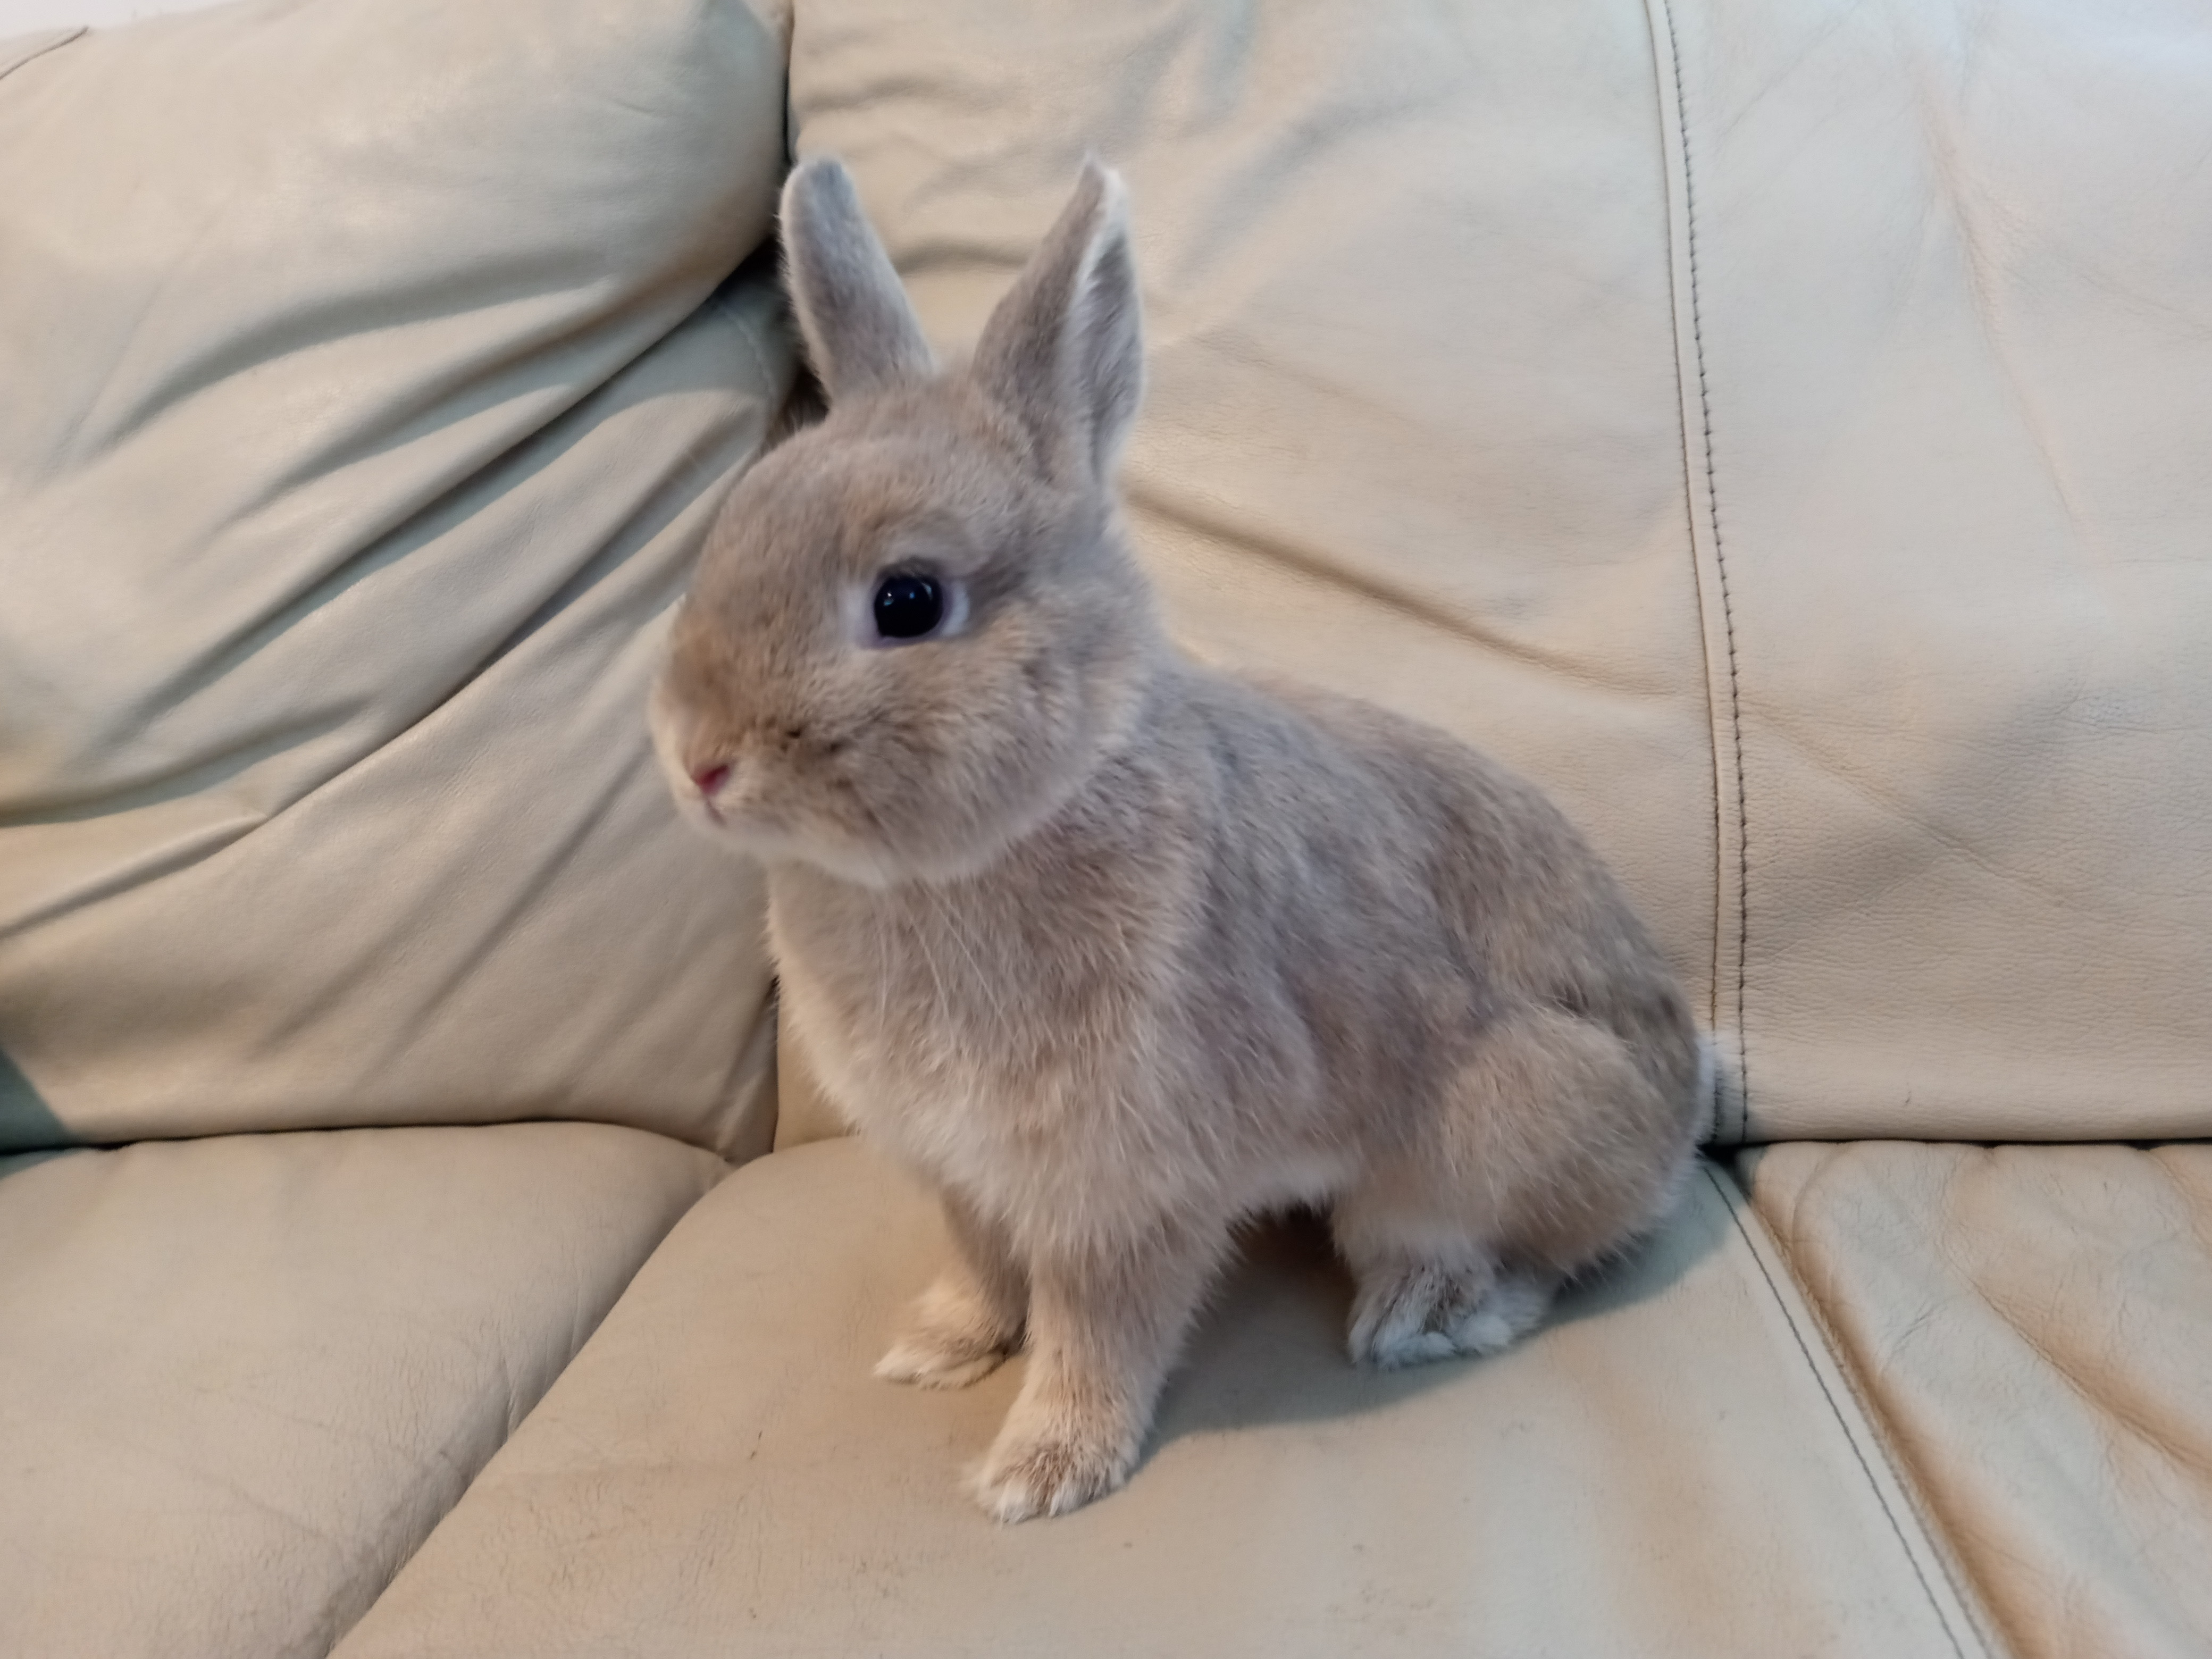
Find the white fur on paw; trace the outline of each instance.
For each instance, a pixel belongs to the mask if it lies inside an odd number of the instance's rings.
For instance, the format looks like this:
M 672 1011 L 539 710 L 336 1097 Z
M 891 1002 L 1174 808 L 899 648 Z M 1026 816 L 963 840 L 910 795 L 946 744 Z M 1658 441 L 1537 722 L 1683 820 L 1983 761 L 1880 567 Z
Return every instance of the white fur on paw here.
M 1450 1332 L 1456 1351 L 1471 1355 L 1487 1355 L 1503 1351 L 1540 1323 L 1550 1306 L 1553 1291 L 1535 1277 L 1510 1273 L 1500 1277 L 1462 1321 Z
M 1105 1438 L 1065 1435 L 1009 1440 L 1003 1435 L 973 1480 L 974 1493 L 987 1511 L 1001 1522 L 1012 1523 L 1040 1516 L 1065 1515 L 1124 1485 L 1134 1463 L 1135 1452 Z
M 1007 1358 L 1007 1349 L 918 1331 L 899 1339 L 873 1368 L 873 1375 L 881 1379 L 926 1388 L 949 1389 L 966 1387 L 994 1371 Z
M 1391 1370 L 1456 1356 L 1483 1356 L 1501 1352 L 1540 1322 L 1551 1300 L 1550 1288 L 1531 1276 L 1495 1274 L 1486 1263 L 1466 1269 L 1419 1263 L 1372 1277 L 1360 1285 L 1348 1346 L 1354 1362 Z
M 1451 1352 L 1448 1338 L 1432 1327 L 1438 1304 L 1451 1293 L 1452 1276 L 1443 1268 L 1426 1263 L 1407 1265 L 1362 1278 L 1349 1339 L 1353 1361 L 1389 1369 L 1445 1357 Z

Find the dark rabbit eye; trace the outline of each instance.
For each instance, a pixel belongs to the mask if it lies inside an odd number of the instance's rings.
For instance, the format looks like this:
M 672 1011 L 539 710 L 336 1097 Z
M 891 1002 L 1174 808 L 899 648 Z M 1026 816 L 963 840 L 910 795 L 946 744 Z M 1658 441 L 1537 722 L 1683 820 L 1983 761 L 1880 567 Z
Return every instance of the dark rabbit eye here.
M 923 574 L 896 572 L 884 575 L 877 585 L 872 601 L 872 613 L 878 634 L 885 640 L 905 641 L 921 638 L 939 629 L 945 611 L 945 596 L 937 579 Z

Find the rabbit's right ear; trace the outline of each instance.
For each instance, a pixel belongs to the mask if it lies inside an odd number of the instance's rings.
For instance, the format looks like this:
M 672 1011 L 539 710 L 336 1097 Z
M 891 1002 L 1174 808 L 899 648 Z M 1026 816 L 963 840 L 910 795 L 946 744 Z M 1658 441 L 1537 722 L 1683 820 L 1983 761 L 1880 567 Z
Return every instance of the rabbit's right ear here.
M 782 195 L 781 219 L 787 282 L 812 365 L 831 400 L 927 376 L 935 368 L 931 352 L 891 263 L 861 210 L 849 175 L 839 160 L 823 155 L 804 161 L 789 176 Z

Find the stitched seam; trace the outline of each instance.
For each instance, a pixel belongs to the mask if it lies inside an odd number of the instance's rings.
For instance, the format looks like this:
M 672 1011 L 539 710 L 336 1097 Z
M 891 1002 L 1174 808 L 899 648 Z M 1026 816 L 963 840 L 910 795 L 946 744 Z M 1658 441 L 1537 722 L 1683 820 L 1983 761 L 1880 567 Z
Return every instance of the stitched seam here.
M 1708 501 L 1728 665 L 1730 739 L 1734 757 L 1738 833 L 1738 959 L 1735 994 L 1737 1059 L 1737 1140 L 1747 1139 L 1750 1091 L 1746 1007 L 1747 985 L 1749 888 L 1747 803 L 1744 769 L 1738 656 L 1731 596 L 1725 561 L 1712 438 L 1711 407 L 1702 333 L 1693 174 L 1679 39 L 1668 0 L 1660 0 L 1674 70 L 1677 131 L 1681 155 L 1686 252 L 1691 317 L 1704 445 Z M 1716 818 L 1718 823 L 1720 805 L 1717 792 Z
M 1905 1528 L 1873 1472 L 1872 1466 L 1813 1355 L 1810 1345 L 1745 1225 L 1741 1206 L 1729 1201 L 1729 1195 L 1715 1167 L 1708 1162 L 1703 1170 L 1720 1198 L 1782 1317 L 1854 1457 L 1867 1485 L 1884 1514 L 1954 1655 L 1966 1659 L 1966 1652 L 1911 1545 Z M 1936 1560 L 1948 1586 L 1962 1607 L 1971 1607 L 1938 1550 Z M 1865 1406 L 1854 1391 L 1854 1402 Z M 1832 1352 L 1832 1344 L 1823 1342 Z
M 1686 409 L 1678 409 L 1682 434 L 1685 531 L 1699 623 L 1698 635 L 1703 682 L 1707 692 L 1708 732 L 1712 748 L 1711 788 L 1715 891 L 1709 946 L 1710 1018 L 1717 1028 L 1723 1018 L 1721 980 L 1723 955 L 1721 855 L 1727 834 L 1722 790 L 1722 737 L 1711 690 L 1714 659 L 1705 623 L 1705 582 L 1697 549 L 1698 531 L 1691 439 Z M 1686 369 L 1679 337 L 1680 288 L 1671 252 L 1674 220 L 1671 207 L 1668 217 L 1670 254 L 1668 263 L 1670 311 L 1675 320 L 1676 392 L 1678 406 L 1685 398 Z M 1711 1136 L 1717 1140 L 1726 1136 L 1728 1126 L 1722 1120 L 1722 1103 L 1726 1098 L 1725 1079 L 1715 1077 Z M 1656 52 L 1661 24 L 1652 23 Z M 1673 40 L 1670 19 L 1663 24 L 1669 42 Z M 1661 117 L 1665 119 L 1665 88 L 1662 85 Z M 1663 9 L 1663 0 L 1656 0 L 1653 10 Z
M 1715 664 L 1708 623 L 1707 581 L 1699 556 L 1692 434 L 1686 403 L 1688 368 L 1680 334 L 1686 281 L 1677 268 L 1674 206 L 1676 172 L 1663 154 L 1668 136 L 1680 131 L 1679 118 L 1669 127 L 1669 97 L 1679 112 L 1679 49 L 1673 51 L 1674 70 L 1668 70 L 1657 58 L 1662 41 L 1671 46 L 1674 38 L 1671 16 L 1666 15 L 1666 0 L 1649 0 L 1646 18 L 1653 45 L 1660 139 L 1668 188 L 1667 233 L 1669 309 L 1673 321 L 1677 417 L 1680 423 L 1685 532 L 1698 626 L 1699 666 L 1706 697 L 1711 760 L 1714 899 L 1709 941 L 1707 1017 L 1716 1030 L 1725 1019 L 1722 999 L 1723 854 L 1727 832 L 1722 787 L 1723 750 L 1717 704 L 1712 694 Z M 1724 1113 L 1729 1088 L 1724 1076 L 1713 1078 L 1710 1139 L 1716 1143 L 1727 1140 L 1729 1133 Z
M 1914 1472 L 1920 1467 L 1909 1452 L 1899 1449 L 1900 1437 L 1887 1410 L 1881 1405 L 1873 1382 L 1855 1346 L 1845 1340 L 1778 1228 L 1765 1228 L 1847 1390 L 1865 1419 L 1922 1529 L 1929 1537 L 1944 1577 L 1989 1653 L 2018 1651 L 1981 1588 L 1981 1577 L 1962 1553 L 1945 1549 L 1944 1541 L 1959 1536 L 1966 1523 L 1953 1524 L 1943 1506 Z M 1794 1238 L 1797 1218 L 1833 1164 L 1826 1162 L 1799 1188 L 1788 1213 Z

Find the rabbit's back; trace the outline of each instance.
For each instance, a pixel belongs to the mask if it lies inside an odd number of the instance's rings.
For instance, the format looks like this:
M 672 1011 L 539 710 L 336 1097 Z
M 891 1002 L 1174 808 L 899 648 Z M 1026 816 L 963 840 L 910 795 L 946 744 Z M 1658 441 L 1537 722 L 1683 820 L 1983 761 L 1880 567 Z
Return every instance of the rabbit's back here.
M 1594 1019 L 1630 1044 L 1656 1081 L 1668 1087 L 1693 1088 L 1699 1060 L 1695 1026 L 1672 971 L 1609 870 L 1563 812 L 1536 787 L 1485 754 L 1440 731 L 1364 702 L 1297 686 L 1269 684 L 1261 690 L 1302 714 L 1322 734 L 1358 757 L 1377 791 L 1412 826 L 1402 844 L 1451 935 L 1451 947 L 1483 981 L 1485 1009 L 1514 1001 L 1550 1006 Z
M 1699 1063 L 1693 1023 L 1670 971 L 1604 865 L 1550 799 L 1517 775 L 1447 734 L 1370 704 L 1300 686 L 1205 677 L 1188 705 L 1211 734 L 1218 790 L 1209 864 L 1221 902 L 1205 957 L 1281 988 L 1313 1045 L 1332 1103 L 1359 1116 L 1362 1137 L 1416 1135 L 1437 1087 L 1498 1019 L 1522 1007 L 1553 1009 L 1595 1022 L 1620 1039 L 1659 1090 L 1689 1100 Z

